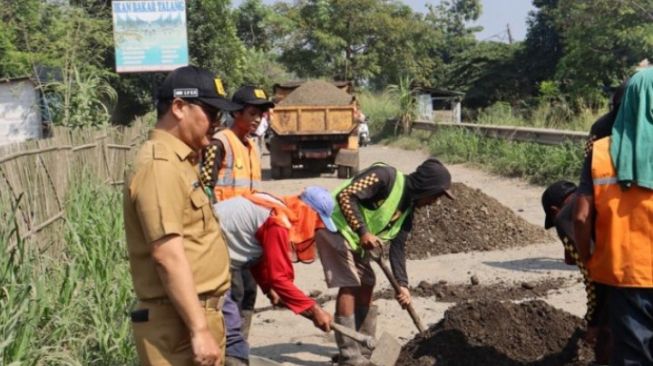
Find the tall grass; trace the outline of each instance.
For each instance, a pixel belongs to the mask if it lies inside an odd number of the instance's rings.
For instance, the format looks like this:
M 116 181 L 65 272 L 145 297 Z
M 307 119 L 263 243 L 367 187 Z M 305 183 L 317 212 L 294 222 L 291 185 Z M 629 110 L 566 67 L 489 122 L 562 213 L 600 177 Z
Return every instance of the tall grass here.
M 457 129 L 442 128 L 432 135 L 422 133 L 415 136 L 403 136 L 399 138 L 385 141 L 406 149 L 427 149 L 430 153 L 448 163 L 471 163 L 477 165 L 483 169 L 500 175 L 523 178 L 535 184 L 546 185 L 560 179 L 576 181 L 579 177 L 583 154 L 582 146 L 570 143 L 557 146 L 543 145 L 532 143 L 514 142 L 480 136 L 472 131 Z
M 119 192 L 86 176 L 84 180 L 70 185 L 75 188 L 68 196 L 65 238 L 68 244 L 61 253 L 40 252 L 28 241 L 16 236 L 15 225 L 0 226 L 0 250 L 6 255 L 0 256 L 0 284 L 2 288 L 0 295 L 0 365 L 119 365 L 134 364 L 135 351 L 132 345 L 127 312 L 133 297 L 127 263 Z
M 485 124 L 521 126 L 583 131 L 589 131 L 591 124 L 608 111 L 607 108 L 596 110 L 586 107 L 582 107 L 577 111 L 573 111 L 570 107 L 563 103 L 551 104 L 542 103 L 535 107 L 522 109 L 514 108 L 509 104 L 504 102 L 498 102 L 473 114 L 473 120 L 469 121 Z
M 390 94 L 388 93 L 373 94 L 368 92 L 363 92 L 358 98 L 363 112 L 367 117 L 370 133 L 374 138 L 384 133 L 384 129 L 386 128 L 386 120 L 396 118 L 400 113 L 400 108 L 398 100 Z

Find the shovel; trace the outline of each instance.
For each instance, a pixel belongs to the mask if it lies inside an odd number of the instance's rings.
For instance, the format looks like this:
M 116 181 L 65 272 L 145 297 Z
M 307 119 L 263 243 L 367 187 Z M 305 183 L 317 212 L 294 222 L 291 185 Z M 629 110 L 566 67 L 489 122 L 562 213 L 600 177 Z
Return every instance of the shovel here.
M 401 346 L 397 340 L 386 332 L 385 331 L 377 341 L 371 336 L 359 332 L 331 321 L 330 326 L 334 331 L 339 333 L 356 341 L 363 346 L 373 351 L 369 361 L 376 366 L 394 366 L 398 359 L 401 350 Z
M 358 342 L 372 351 L 370 362 L 376 366 L 394 366 L 398 359 L 401 350 L 401 346 L 397 340 L 386 332 L 385 331 L 377 341 L 373 337 L 358 332 L 350 328 L 332 322 L 330 325 L 333 330 Z
M 391 284 L 396 294 L 400 294 L 400 285 L 394 277 L 391 271 L 387 265 L 384 261 L 382 257 L 383 253 L 381 248 L 375 248 L 375 249 L 367 251 L 369 255 L 381 268 L 387 278 Z M 418 315 L 413 308 L 412 304 L 407 304 L 406 309 L 411 317 L 420 334 L 424 333 L 426 329 L 420 319 Z

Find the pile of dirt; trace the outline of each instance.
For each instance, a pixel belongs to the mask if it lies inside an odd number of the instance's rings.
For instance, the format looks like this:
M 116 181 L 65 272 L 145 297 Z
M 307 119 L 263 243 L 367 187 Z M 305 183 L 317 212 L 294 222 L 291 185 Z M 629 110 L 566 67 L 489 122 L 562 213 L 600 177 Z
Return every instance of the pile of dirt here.
M 470 188 L 461 183 L 453 183 L 452 192 L 456 198 L 452 202 L 444 197 L 435 205 L 417 210 L 414 215 L 413 228 L 406 246 L 407 257 L 411 259 L 420 259 L 443 254 L 473 251 L 483 251 L 500 249 L 548 241 L 552 238 L 543 228 L 530 224 L 493 198 L 488 196 L 479 190 Z
M 581 319 L 551 306 L 539 300 L 516 304 L 511 302 L 483 301 L 459 304 L 447 310 L 442 321 L 431 327 L 428 331 L 412 340 L 403 347 L 397 366 L 424 366 L 428 365 L 447 366 L 487 365 L 504 366 L 535 366 L 586 365 L 590 364 L 590 355 L 582 344 Z
M 431 283 L 427 281 L 422 281 L 415 287 L 410 287 L 411 296 L 415 298 L 434 298 L 434 301 L 453 303 L 482 300 L 495 300 L 500 301 L 529 299 L 543 297 L 547 295 L 549 291 L 563 288 L 570 285 L 569 281 L 562 277 L 530 282 L 508 283 L 502 281 L 488 285 L 472 284 L 448 284 L 446 280 L 435 283 Z M 318 304 L 323 305 L 328 302 L 336 299 L 336 295 L 323 294 L 320 290 L 312 290 L 309 294 Z M 374 292 L 373 299 L 395 299 L 395 293 L 393 289 L 388 288 Z
M 323 80 L 312 80 L 304 83 L 289 94 L 280 102 L 278 104 L 279 106 L 290 105 L 327 105 L 342 106 L 351 104 L 352 100 L 352 96 L 346 92 L 340 89 L 331 83 Z
M 410 287 L 410 292 L 413 297 L 434 297 L 435 301 L 456 303 L 465 301 L 478 300 L 518 300 L 530 298 L 534 298 L 546 296 L 549 291 L 562 288 L 566 282 L 565 278 L 552 278 L 540 281 L 532 282 L 510 283 L 501 282 L 488 285 L 472 284 L 449 284 L 445 281 L 441 281 L 433 284 L 426 281 L 422 281 L 415 287 Z M 395 296 L 393 289 L 386 289 L 374 294 L 374 298 L 393 299 Z

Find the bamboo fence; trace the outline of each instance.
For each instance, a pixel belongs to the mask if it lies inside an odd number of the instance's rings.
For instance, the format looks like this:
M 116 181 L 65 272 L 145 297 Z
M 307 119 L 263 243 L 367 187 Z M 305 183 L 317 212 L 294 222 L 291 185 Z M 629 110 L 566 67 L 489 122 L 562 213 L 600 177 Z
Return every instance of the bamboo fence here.
M 149 128 L 145 122 L 139 121 L 131 127 L 117 127 L 78 129 L 54 128 L 53 137 L 8 146 L 0 148 L 0 225 L 4 225 L 11 230 L 17 230 L 18 237 L 38 241 L 40 248 L 46 248 L 62 239 L 62 224 L 65 220 L 65 205 L 68 193 L 77 184 L 84 184 L 83 177 L 89 174 L 109 185 L 120 186 L 123 182 L 125 173 L 131 160 L 132 155 L 145 138 Z

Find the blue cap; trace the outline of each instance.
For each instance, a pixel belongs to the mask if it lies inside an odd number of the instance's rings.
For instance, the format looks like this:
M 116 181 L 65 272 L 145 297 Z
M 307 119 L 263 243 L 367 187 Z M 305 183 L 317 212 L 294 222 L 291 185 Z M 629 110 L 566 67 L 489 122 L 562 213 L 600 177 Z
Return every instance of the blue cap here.
M 335 206 L 335 202 L 329 191 L 324 188 L 317 186 L 310 186 L 305 188 L 300 197 L 304 202 L 317 212 L 321 220 L 329 231 L 334 232 L 338 231 L 334 222 L 331 218 Z

